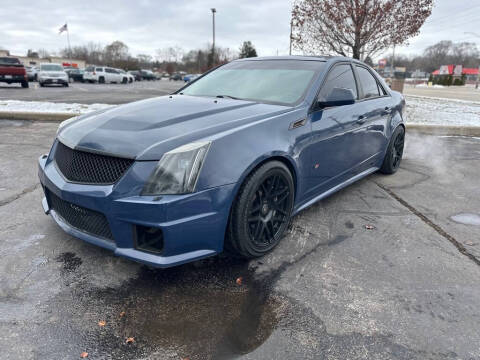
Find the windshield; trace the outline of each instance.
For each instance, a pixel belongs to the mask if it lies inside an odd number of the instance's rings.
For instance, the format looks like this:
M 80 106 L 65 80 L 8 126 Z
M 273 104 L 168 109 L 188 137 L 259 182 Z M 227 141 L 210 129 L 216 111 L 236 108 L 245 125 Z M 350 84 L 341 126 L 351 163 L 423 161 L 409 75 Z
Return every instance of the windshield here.
M 63 67 L 59 65 L 53 64 L 47 64 L 45 65 L 41 65 L 41 71 L 64 71 Z
M 324 62 L 318 61 L 278 60 L 245 61 L 233 62 L 223 66 L 206 75 L 182 90 L 181 94 L 196 96 L 228 97 L 261 102 L 276 103 L 287 105 L 293 105 L 302 99 L 315 76 L 324 67 Z
M 1 57 L 0 58 L 0 63 L 3 64 L 13 65 L 14 64 L 20 64 L 20 62 L 17 58 Z

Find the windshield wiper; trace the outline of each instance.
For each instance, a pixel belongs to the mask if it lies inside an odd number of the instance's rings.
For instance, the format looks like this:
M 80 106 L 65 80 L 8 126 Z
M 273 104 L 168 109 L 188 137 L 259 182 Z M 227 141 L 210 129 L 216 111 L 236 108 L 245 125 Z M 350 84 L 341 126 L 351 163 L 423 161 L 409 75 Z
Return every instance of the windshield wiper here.
M 229 95 L 216 95 L 217 98 L 228 98 L 236 100 L 243 100 L 241 99 L 240 98 Z

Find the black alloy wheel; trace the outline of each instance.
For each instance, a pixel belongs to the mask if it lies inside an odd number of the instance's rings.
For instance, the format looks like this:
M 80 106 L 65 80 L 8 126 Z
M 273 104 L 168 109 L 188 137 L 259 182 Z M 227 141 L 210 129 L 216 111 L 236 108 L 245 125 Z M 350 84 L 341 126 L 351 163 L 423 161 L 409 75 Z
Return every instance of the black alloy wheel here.
M 391 174 L 395 173 L 398 169 L 400 165 L 403 155 L 404 146 L 405 138 L 405 131 L 403 126 L 398 126 L 392 135 L 392 136 L 385 155 L 384 161 L 380 170 L 383 174 Z
M 294 199 L 294 186 L 292 176 L 289 170 L 282 162 L 272 161 L 263 165 L 247 178 L 241 189 L 233 206 L 227 239 L 227 249 L 232 250 L 237 254 L 246 258 L 259 257 L 271 251 L 280 241 L 290 222 Z

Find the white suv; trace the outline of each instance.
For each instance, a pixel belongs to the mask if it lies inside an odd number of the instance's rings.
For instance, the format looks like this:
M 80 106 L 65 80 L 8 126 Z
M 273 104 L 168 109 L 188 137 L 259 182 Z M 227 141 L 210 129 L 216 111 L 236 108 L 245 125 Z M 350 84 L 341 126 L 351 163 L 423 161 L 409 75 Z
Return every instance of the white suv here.
M 68 88 L 68 76 L 64 69 L 62 65 L 53 63 L 42 63 L 37 74 L 37 78 L 40 86 L 42 87 L 48 84 L 55 84 L 62 85 Z
M 85 69 L 83 77 L 85 81 L 93 83 L 93 82 L 104 83 L 127 83 L 128 79 L 126 75 L 122 74 L 117 70 L 113 68 L 108 67 L 94 66 L 89 66 Z

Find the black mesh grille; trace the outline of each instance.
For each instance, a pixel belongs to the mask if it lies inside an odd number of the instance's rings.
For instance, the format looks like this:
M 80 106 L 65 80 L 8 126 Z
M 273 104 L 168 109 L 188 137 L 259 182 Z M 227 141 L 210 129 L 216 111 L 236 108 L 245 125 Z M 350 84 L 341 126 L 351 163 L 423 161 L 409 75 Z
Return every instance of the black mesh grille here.
M 74 182 L 94 184 L 113 184 L 119 179 L 132 164 L 134 160 L 96 154 L 72 149 L 59 142 L 58 142 L 54 158 L 58 168 L 67 180 Z
M 51 208 L 70 225 L 79 230 L 96 236 L 111 240 L 113 240 L 113 236 L 110 229 L 108 222 L 105 216 L 98 212 L 75 205 L 60 198 L 48 190 L 48 196 Z

